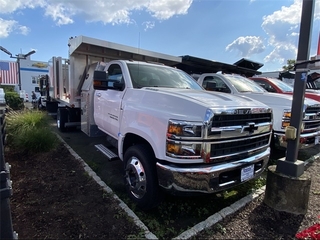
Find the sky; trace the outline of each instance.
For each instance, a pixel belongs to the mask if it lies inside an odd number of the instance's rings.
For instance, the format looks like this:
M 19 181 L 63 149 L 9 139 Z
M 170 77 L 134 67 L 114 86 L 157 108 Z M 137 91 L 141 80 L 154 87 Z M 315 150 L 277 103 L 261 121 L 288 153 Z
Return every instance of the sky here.
M 189 55 L 225 63 L 232 64 L 243 58 L 264 64 L 259 70 L 263 72 L 282 70 L 282 66 L 287 65 L 287 60 L 296 59 L 299 40 L 300 25 L 303 0 L 0 0 L 0 45 L 14 55 L 25 54 L 33 50 L 37 52 L 31 56 L 31 60 L 48 62 L 53 56 L 68 58 L 68 38 L 82 35 L 94 38 L 160 53 L 176 56 Z M 314 12 L 310 43 L 310 56 L 316 56 L 320 29 L 320 0 L 314 0 Z M 17 60 L 0 50 L 0 60 L 13 61 Z

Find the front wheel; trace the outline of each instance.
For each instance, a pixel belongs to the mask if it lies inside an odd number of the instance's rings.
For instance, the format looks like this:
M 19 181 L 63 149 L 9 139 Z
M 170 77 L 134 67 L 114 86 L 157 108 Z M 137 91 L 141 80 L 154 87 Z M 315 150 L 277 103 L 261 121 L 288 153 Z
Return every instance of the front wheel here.
M 162 196 L 160 188 L 158 184 L 158 180 L 156 171 L 155 158 L 154 154 L 150 147 L 147 145 L 138 145 L 132 146 L 125 152 L 124 159 L 125 177 L 126 189 L 130 199 L 134 201 L 140 209 L 145 210 L 149 210 L 155 207 L 160 203 Z

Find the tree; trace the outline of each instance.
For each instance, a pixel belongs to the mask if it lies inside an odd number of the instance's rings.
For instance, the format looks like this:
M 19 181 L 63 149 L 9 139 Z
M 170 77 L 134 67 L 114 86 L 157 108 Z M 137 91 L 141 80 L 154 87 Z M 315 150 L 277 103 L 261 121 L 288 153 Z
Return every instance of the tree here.
M 293 59 L 289 59 L 288 61 L 287 59 L 287 65 L 282 67 L 283 70 L 286 71 L 293 71 L 295 67 L 296 62 L 297 61 Z

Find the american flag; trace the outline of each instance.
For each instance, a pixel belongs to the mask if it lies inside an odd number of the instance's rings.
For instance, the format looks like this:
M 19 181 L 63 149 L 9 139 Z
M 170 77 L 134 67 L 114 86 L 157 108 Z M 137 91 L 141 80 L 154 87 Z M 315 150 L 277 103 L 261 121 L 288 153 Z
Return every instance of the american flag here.
M 8 62 L 0 61 L 0 84 L 5 85 L 17 85 L 18 83 L 18 64 L 15 62 Z

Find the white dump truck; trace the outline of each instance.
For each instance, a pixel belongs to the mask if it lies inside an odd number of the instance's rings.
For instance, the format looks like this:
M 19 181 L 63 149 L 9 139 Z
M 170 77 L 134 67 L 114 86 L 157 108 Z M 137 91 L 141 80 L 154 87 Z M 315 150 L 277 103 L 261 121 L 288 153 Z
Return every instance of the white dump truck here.
M 285 135 L 285 130 L 290 124 L 292 101 L 293 96 L 268 92 L 250 79 L 237 75 L 231 74 L 209 73 L 205 73 L 197 76 L 197 82 L 206 89 L 210 91 L 222 92 L 227 93 L 244 98 L 250 98 L 264 103 L 273 109 L 274 118 L 273 133 L 273 143 L 275 144 L 270 147 L 276 147 L 280 149 L 284 149 L 287 147 L 287 143 Z M 312 147 L 320 143 L 320 102 L 305 97 L 304 101 L 302 125 L 300 130 L 300 139 L 299 148 L 302 149 Z
M 57 127 L 62 131 L 69 127 L 74 127 L 79 123 L 82 131 L 91 137 L 103 134 L 107 136 L 108 141 L 118 149 L 115 153 L 103 146 L 97 147 L 109 158 L 117 157 L 123 161 L 124 176 L 129 197 L 142 209 L 149 209 L 158 205 L 164 190 L 173 194 L 186 193 L 211 193 L 223 190 L 245 182 L 258 176 L 263 172 L 269 160 L 273 118 L 272 109 L 261 102 L 228 94 L 205 91 L 190 75 L 172 66 L 182 63 L 180 58 L 81 36 L 69 40 L 69 59 L 62 64 L 62 58 L 53 58 L 53 71 L 50 76 L 54 94 L 47 103 L 52 104 L 57 111 Z M 68 68 L 68 74 L 63 71 Z

